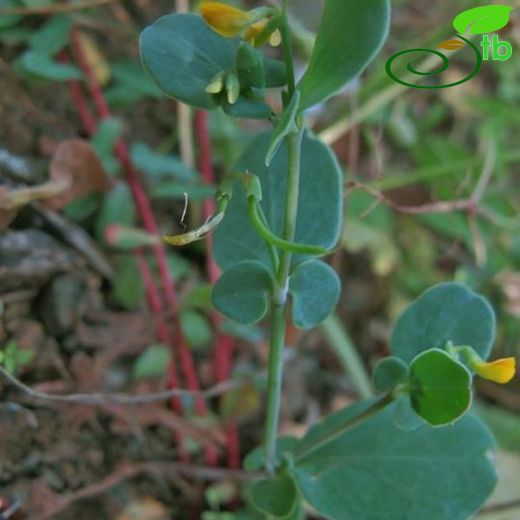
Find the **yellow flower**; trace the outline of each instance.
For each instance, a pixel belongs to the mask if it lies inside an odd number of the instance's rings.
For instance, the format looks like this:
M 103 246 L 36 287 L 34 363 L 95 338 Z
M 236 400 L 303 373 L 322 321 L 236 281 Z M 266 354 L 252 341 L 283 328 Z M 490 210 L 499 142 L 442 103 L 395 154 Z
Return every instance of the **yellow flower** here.
M 511 357 L 512 358 L 507 358 L 499 359 L 495 361 L 487 363 L 482 361 L 473 361 L 472 366 L 473 370 L 480 376 L 484 378 L 498 383 L 505 384 L 512 380 L 515 375 L 516 369 L 516 359 Z
M 278 46 L 281 41 L 281 36 L 278 29 L 274 27 L 270 34 L 263 35 L 269 23 L 269 19 L 272 15 L 272 9 L 268 8 L 258 8 L 251 11 L 247 11 L 219 2 L 206 1 L 201 4 L 200 9 L 200 13 L 208 25 L 216 32 L 222 36 L 227 37 L 243 36 L 246 41 L 256 46 L 260 45 L 267 42 L 274 46 Z M 258 37 L 262 35 L 265 36 L 257 41 Z
M 225 37 L 232 37 L 237 36 L 247 29 L 254 21 L 253 16 L 248 12 L 220 2 L 204 2 L 200 7 L 200 12 L 207 24 L 217 33 Z

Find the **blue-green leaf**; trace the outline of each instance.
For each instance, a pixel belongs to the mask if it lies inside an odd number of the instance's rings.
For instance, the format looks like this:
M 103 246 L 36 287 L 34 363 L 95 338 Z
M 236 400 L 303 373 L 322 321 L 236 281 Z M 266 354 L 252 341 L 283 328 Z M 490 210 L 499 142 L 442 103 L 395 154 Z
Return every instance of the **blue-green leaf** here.
M 83 75 L 79 69 L 72 64 L 64 63 L 60 63 L 54 60 L 46 54 L 41 53 L 34 51 L 26 51 L 21 57 L 19 63 L 24 71 L 43 79 L 55 81 L 64 81 L 83 78 Z
M 461 284 L 455 283 L 442 283 L 425 292 L 402 314 L 397 323 L 391 341 L 392 354 L 409 363 L 419 353 L 432 348 L 444 349 L 448 342 L 452 342 L 455 346 L 472 346 L 484 360 L 488 358 L 495 336 L 495 317 L 492 309 L 489 304 L 484 298 Z
M 286 518 L 296 506 L 297 498 L 297 491 L 293 480 L 288 474 L 282 474 L 271 479 L 262 479 L 255 482 L 251 490 L 251 498 L 256 507 L 261 511 L 275 518 Z
M 220 71 L 234 70 L 236 53 L 240 42 L 239 38 L 223 38 L 210 29 L 200 16 L 191 14 L 170 14 L 162 17 L 144 30 L 141 36 L 140 47 L 143 65 L 160 88 L 169 96 L 199 108 L 210 109 L 215 108 L 216 104 L 212 97 L 205 89 Z
M 480 420 L 469 414 L 452 426 L 436 429 L 424 424 L 411 431 L 403 431 L 394 424 L 395 403 L 301 459 L 296 458 L 295 476 L 297 487 L 309 503 L 323 516 L 336 520 L 366 519 L 435 520 L 467 520 L 481 507 L 493 490 L 497 477 L 492 458 L 494 442 L 491 434 Z M 364 401 L 330 416 L 314 427 L 302 439 L 299 451 L 336 430 L 339 425 L 363 412 L 372 403 Z
M 376 366 L 373 377 L 375 386 L 379 391 L 384 392 L 392 390 L 407 380 L 408 372 L 408 365 L 398 358 L 393 356 L 390 356 L 380 361 Z
M 58 15 L 53 17 L 35 33 L 31 37 L 29 41 L 32 49 L 37 52 L 52 57 L 58 52 L 68 43 L 72 21 L 70 17 L 66 15 Z
M 308 133 L 302 139 L 302 160 L 296 242 L 330 248 L 334 246 L 338 239 L 342 212 L 342 174 L 331 149 Z M 234 188 L 233 197 L 227 209 L 225 218 L 215 232 L 213 250 L 216 259 L 221 268 L 225 270 L 245 260 L 257 260 L 271 269 L 271 260 L 265 244 L 255 231 L 249 220 L 244 189 L 237 183 Z M 253 141 L 236 167 L 235 171 L 248 171 L 258 176 L 262 186 L 263 198 L 261 205 L 266 217 L 268 225 L 275 234 L 282 236 L 285 203 L 286 183 L 287 147 L 284 142 L 269 167 L 265 167 L 265 159 L 272 137 L 272 132 L 260 135 Z M 301 262 L 301 257 L 295 255 L 294 262 Z
M 341 286 L 339 278 L 335 271 L 327 264 L 319 260 L 312 260 L 298 265 L 290 277 L 289 288 L 293 300 L 292 311 L 293 322 L 298 328 L 309 329 L 314 327 L 328 317 L 338 303 L 341 290 Z
M 155 378 L 164 376 L 167 369 L 169 358 L 169 350 L 167 346 L 160 344 L 154 344 L 146 348 L 137 359 L 133 367 L 133 379 Z
M 322 101 L 334 94 L 363 71 L 380 49 L 388 33 L 390 17 L 390 0 L 326 0 L 319 31 L 309 66 L 299 85 L 302 94 L 301 108 L 305 109 Z
M 261 263 L 253 261 L 247 261 L 238 264 L 224 273 L 214 286 L 212 294 L 212 302 L 217 309 L 227 317 L 239 323 L 249 325 L 259 321 L 267 314 L 270 293 L 272 285 L 272 280 L 268 271 Z

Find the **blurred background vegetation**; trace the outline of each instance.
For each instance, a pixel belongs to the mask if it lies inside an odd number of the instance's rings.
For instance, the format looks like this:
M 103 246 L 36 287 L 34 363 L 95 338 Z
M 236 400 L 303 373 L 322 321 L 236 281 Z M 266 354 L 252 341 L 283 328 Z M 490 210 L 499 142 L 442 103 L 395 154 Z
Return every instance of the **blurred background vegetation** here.
M 214 186 L 200 174 L 200 128 L 189 125 L 193 115 L 162 96 L 140 67 L 138 48 L 139 31 L 162 14 L 188 7 L 182 0 L 0 0 L 0 341 L 2 365 L 30 385 L 56 392 L 152 392 L 165 387 L 170 349 L 155 333 L 154 324 L 172 319 L 169 308 L 150 310 L 147 273 L 159 284 L 160 274 L 153 258 L 158 236 L 142 232 L 132 173 L 138 172 L 162 234 L 180 232 L 187 199 L 186 225 L 195 225 L 204 219 L 203 203 L 211 198 Z M 343 281 L 343 294 L 335 317 L 313 333 L 290 330 L 282 432 L 299 434 L 318 418 L 370 391 L 366 378 L 377 361 L 388 353 L 389 330 L 397 315 L 413 299 L 434 283 L 457 279 L 485 295 L 493 304 L 499 323 L 495 357 L 518 356 L 520 349 L 520 59 L 520 9 L 499 35 L 513 44 L 513 58 L 505 62 L 486 62 L 480 73 L 468 83 L 452 89 L 420 90 L 398 86 L 385 74 L 384 61 L 395 52 L 414 47 L 432 47 L 450 35 L 452 18 L 463 9 L 485 4 L 479 1 L 395 1 L 390 39 L 367 73 L 337 98 L 309 113 L 315 132 L 334 147 L 345 173 L 345 224 L 341 243 L 330 259 Z M 183 435 L 190 464 L 202 464 L 206 435 L 225 451 L 224 429 L 231 424 L 239 427 L 242 455 L 260 442 L 266 349 L 263 327 L 244 328 L 216 318 L 210 309 L 206 245 L 201 242 L 182 250 L 167 249 L 168 270 L 175 281 L 177 301 L 175 317 L 192 354 L 201 386 L 214 385 L 214 344 L 223 333 L 234 339 L 234 352 L 229 378 L 246 378 L 249 384 L 225 395 L 202 417 L 187 400 L 181 419 L 161 403 L 142 409 L 37 406 L 0 382 L 0 507 L 18 506 L 30 518 L 162 519 L 167 518 L 254 518 L 250 516 L 218 516 L 217 511 L 239 506 L 237 485 L 224 476 L 211 486 L 173 472 L 160 476 L 144 469 L 138 479 L 136 463 L 180 458 L 174 435 Z M 498 436 L 501 483 L 482 519 L 511 520 L 520 517 L 520 384 L 518 378 L 505 388 L 479 382 L 476 408 Z M 230 170 L 261 123 L 234 121 L 215 111 L 208 116 L 216 178 Z M 292 0 L 293 30 L 302 71 L 309 53 L 323 0 Z M 472 69 L 471 60 L 461 51 L 439 81 L 450 82 Z M 107 106 L 101 108 L 91 83 L 99 87 Z M 127 158 L 114 145 L 124 141 Z M 135 473 L 121 473 L 122 464 L 135 469 Z M 232 2 L 252 8 L 256 2 Z

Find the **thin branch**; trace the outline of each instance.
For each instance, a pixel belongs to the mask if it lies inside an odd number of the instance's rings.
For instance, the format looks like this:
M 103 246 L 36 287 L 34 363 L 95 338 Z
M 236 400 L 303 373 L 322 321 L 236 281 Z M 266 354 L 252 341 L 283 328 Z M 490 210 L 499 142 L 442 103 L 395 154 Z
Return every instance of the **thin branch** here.
M 463 199 L 457 199 L 449 201 L 441 201 L 423 204 L 419 206 L 404 206 L 396 203 L 390 199 L 382 192 L 365 184 L 355 181 L 349 182 L 347 186 L 350 190 L 355 189 L 361 189 L 371 194 L 379 202 L 384 204 L 394 210 L 401 213 L 417 215 L 422 214 L 446 214 L 455 211 L 466 211 L 464 212 L 486 215 L 485 211 L 480 211 L 479 204 L 482 200 L 488 187 L 495 169 L 497 156 L 497 150 L 496 141 L 491 140 L 488 147 L 481 175 L 473 192 L 469 198 Z
M 25 7 L 2 9 L 0 11 L 0 16 L 25 15 L 53 15 L 59 13 L 73 12 L 87 9 L 101 6 L 118 1 L 120 0 L 86 0 L 74 3 L 67 3 L 55 4 L 31 7 Z
M 449 201 L 445 201 L 428 203 L 417 206 L 404 206 L 396 203 L 389 198 L 385 196 L 383 192 L 377 190 L 357 181 L 352 181 L 348 183 L 348 187 L 350 190 L 361 189 L 371 194 L 378 201 L 384 204 L 394 210 L 401 213 L 419 215 L 417 214 L 448 213 L 459 210 L 460 211 L 467 210 L 473 205 L 473 201 L 470 199 L 460 199 Z
M 222 382 L 204 391 L 194 391 L 178 389 L 171 389 L 161 392 L 139 395 L 94 393 L 84 394 L 71 394 L 63 395 L 41 392 L 33 389 L 26 385 L 0 365 L 0 378 L 13 387 L 32 399 L 57 403 L 80 404 L 96 406 L 109 404 L 126 405 L 142 405 L 170 399 L 173 397 L 187 397 L 203 399 L 207 400 L 224 394 L 234 389 L 239 388 L 248 384 L 246 380 L 234 381 L 230 380 Z

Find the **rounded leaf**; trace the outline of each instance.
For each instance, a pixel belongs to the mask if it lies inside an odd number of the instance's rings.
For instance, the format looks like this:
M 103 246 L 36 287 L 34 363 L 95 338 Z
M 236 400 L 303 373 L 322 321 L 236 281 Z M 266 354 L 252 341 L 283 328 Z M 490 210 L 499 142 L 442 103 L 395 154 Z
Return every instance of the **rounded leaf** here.
M 277 518 L 283 518 L 288 516 L 294 508 L 297 498 L 297 491 L 293 480 L 288 474 L 282 474 L 272 479 L 264 479 L 256 481 L 253 485 L 251 491 L 251 498 L 256 507 L 261 511 Z
M 506 5 L 489 5 L 474 8 L 464 11 L 457 16 L 454 20 L 453 25 L 456 31 L 463 35 L 467 33 L 475 35 L 498 31 L 500 29 L 504 27 L 508 24 L 510 17 L 510 13 L 514 8 Z
M 419 416 L 432 426 L 441 426 L 453 423 L 462 416 L 470 407 L 472 395 L 471 389 L 472 379 L 471 374 L 465 366 L 455 360 L 445 352 L 437 349 L 432 349 L 418 355 L 410 365 L 409 390 L 412 407 Z
M 390 4 L 388 0 L 372 0 L 368 2 L 364 0 L 326 0 L 319 30 L 309 66 L 299 85 L 302 94 L 301 109 L 309 108 L 334 94 L 363 71 L 380 49 L 388 34 L 390 18 Z
M 375 386 L 379 391 L 384 392 L 392 390 L 406 381 L 408 374 L 408 366 L 399 358 L 391 356 L 380 361 L 376 366 L 373 377 Z
M 303 136 L 299 205 L 295 242 L 320 246 L 329 249 L 335 245 L 339 237 L 342 209 L 342 173 L 331 149 L 309 133 Z M 270 257 L 265 243 L 257 234 L 249 220 L 245 193 L 240 183 L 235 183 L 233 191 L 233 197 L 228 206 L 224 220 L 215 231 L 213 249 L 216 260 L 220 267 L 225 270 L 245 260 L 257 260 L 272 269 Z M 252 172 L 260 179 L 263 196 L 261 205 L 270 229 L 278 236 L 282 236 L 283 230 L 286 184 L 287 145 L 283 142 L 268 168 L 265 164 L 265 160 L 274 132 L 268 132 L 260 135 L 253 141 L 235 168 L 235 171 Z M 294 262 L 300 262 L 303 257 L 293 254 Z
M 261 263 L 253 261 L 245 261 L 226 271 L 219 279 L 213 288 L 212 295 L 212 303 L 221 313 L 230 319 L 242 324 L 250 325 L 259 321 L 267 314 L 270 293 L 272 285 L 272 280 L 268 271 Z
M 225 38 L 220 36 L 211 29 L 200 16 L 192 14 L 172 14 L 161 17 L 141 33 L 140 48 L 142 63 L 159 87 L 169 96 L 193 106 L 205 109 L 215 108 L 216 104 L 211 95 L 206 92 L 206 88 L 220 71 L 234 70 L 236 53 L 241 40 L 237 38 Z
M 444 428 L 432 428 L 425 424 L 410 431 L 402 431 L 394 424 L 395 402 L 365 421 L 343 433 L 302 459 L 296 457 L 294 475 L 297 487 L 307 501 L 323 516 L 337 520 L 372 520 L 378 519 L 421 520 L 468 520 L 483 505 L 495 487 L 497 477 L 491 453 L 494 448 L 494 440 L 486 426 L 477 418 L 468 414 L 452 426 Z M 309 430 L 300 443 L 302 448 L 319 439 L 337 432 L 338 426 L 365 411 L 372 401 L 356 404 L 328 417 Z
M 471 346 L 484 359 L 488 358 L 495 336 L 495 317 L 492 309 L 486 300 L 463 285 L 456 283 L 444 283 L 433 287 L 421 295 L 413 304 L 408 307 L 398 320 L 391 339 L 391 350 L 394 355 L 409 363 L 420 353 L 431 348 L 437 348 L 444 349 L 447 343 L 451 341 L 455 346 Z
M 341 286 L 339 278 L 335 271 L 327 264 L 318 260 L 312 260 L 299 265 L 290 277 L 289 290 L 292 297 L 292 316 L 294 324 L 298 327 L 304 329 L 311 329 L 328 317 L 338 303 L 341 290 Z

